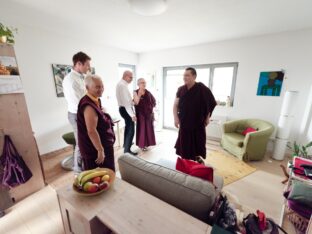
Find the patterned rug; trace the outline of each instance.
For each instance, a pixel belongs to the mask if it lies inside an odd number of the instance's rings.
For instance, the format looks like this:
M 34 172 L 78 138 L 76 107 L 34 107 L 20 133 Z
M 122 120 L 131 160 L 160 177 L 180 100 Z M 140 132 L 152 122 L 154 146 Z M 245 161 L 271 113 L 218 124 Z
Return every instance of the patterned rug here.
M 229 155 L 219 151 L 214 151 L 209 153 L 206 157 L 205 162 L 208 165 L 212 166 L 215 170 L 216 174 L 224 178 L 224 186 L 232 183 L 256 171 L 256 168 L 255 168 L 236 158 L 235 156 Z

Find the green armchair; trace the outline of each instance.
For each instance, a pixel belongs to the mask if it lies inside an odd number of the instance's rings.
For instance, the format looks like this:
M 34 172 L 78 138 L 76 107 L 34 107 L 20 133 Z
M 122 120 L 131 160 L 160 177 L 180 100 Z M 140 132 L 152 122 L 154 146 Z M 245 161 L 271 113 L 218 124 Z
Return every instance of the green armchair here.
M 268 122 L 262 120 L 254 119 L 243 119 L 241 120 L 236 120 L 225 122 L 222 127 L 223 132 L 221 142 L 221 146 L 226 150 L 237 157 L 241 160 L 249 161 L 252 160 L 262 160 L 266 152 L 266 149 L 269 138 L 274 130 L 274 126 Z M 245 136 L 241 134 L 247 127 L 251 127 L 258 130 L 255 132 L 249 133 Z

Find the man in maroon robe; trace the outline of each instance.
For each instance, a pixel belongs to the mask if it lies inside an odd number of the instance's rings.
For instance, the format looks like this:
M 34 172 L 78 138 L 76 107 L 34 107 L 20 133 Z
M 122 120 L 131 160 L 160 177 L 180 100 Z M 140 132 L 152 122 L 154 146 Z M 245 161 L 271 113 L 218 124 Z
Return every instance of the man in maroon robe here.
M 179 155 L 183 158 L 197 161 L 199 156 L 206 158 L 206 136 L 205 127 L 209 124 L 209 119 L 216 105 L 215 99 L 210 89 L 203 84 L 195 81 L 197 74 L 194 68 L 189 67 L 185 70 L 184 77 L 184 83 L 186 84 L 178 88 L 173 110 L 175 125 L 179 130 L 178 138 L 175 145 L 177 155 Z
M 154 146 L 156 143 L 155 139 L 154 126 L 154 120 L 153 109 L 156 105 L 156 101 L 154 97 L 146 88 L 146 81 L 142 78 L 137 80 L 139 88 L 134 93 L 134 97 L 135 109 L 137 119 L 136 138 L 136 144 L 145 152 L 149 146 Z

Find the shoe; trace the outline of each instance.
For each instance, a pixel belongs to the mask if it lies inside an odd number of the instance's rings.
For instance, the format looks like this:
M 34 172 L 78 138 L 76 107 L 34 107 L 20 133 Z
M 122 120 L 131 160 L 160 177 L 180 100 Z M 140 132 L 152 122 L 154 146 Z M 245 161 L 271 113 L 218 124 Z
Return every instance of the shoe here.
M 143 151 L 147 151 L 148 150 L 147 147 L 144 147 L 140 149 Z
M 205 165 L 205 162 L 203 157 L 199 156 L 197 156 L 196 159 L 197 162 L 203 165 Z
M 137 152 L 129 151 L 124 153 L 128 153 L 134 156 L 137 156 L 139 154 Z

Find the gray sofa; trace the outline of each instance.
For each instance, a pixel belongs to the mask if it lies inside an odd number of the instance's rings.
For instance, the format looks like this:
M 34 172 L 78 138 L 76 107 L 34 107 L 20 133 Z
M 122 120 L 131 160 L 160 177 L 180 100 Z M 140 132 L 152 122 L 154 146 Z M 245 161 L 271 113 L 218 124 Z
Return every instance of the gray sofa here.
M 122 179 L 162 200 L 205 222 L 207 222 L 209 213 L 223 184 L 223 180 L 219 178 L 214 181 L 215 185 L 207 181 L 180 172 L 154 163 L 149 162 L 138 157 L 134 157 L 126 154 L 118 158 L 119 169 Z

